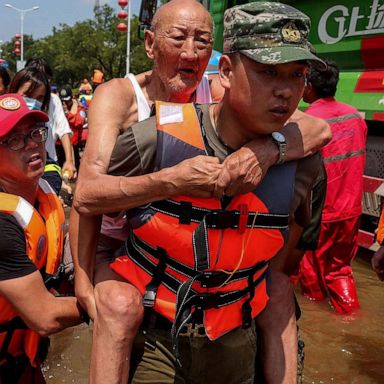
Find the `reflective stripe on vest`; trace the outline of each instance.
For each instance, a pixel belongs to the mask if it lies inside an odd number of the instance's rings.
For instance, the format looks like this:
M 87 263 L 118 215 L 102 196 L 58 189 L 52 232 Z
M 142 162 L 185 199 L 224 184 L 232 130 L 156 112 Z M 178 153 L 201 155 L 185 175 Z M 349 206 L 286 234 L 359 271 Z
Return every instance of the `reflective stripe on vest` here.
M 38 213 L 31 204 L 21 197 L 5 193 L 0 193 L 0 211 L 12 215 L 24 231 L 26 242 L 26 253 L 39 270 L 43 270 L 48 274 L 56 274 L 62 256 L 63 244 L 63 229 L 65 218 L 61 203 L 54 192 L 45 180 L 40 179 L 37 197 L 39 205 Z M 36 332 L 26 329 L 22 322 L 17 322 L 18 314 L 10 303 L 4 297 L 0 296 L 0 341 L 0 360 L 7 353 L 13 356 L 27 355 L 32 365 L 36 366 L 35 360 L 40 338 Z
M 50 164 L 46 164 L 44 168 L 44 172 L 55 172 L 62 176 L 62 172 L 61 167 L 57 164 L 53 164 L 54 163 Z
M 296 162 L 272 168 L 256 192 L 235 197 L 224 208 L 221 201 L 215 198 L 203 199 L 184 196 L 143 206 L 128 212 L 132 233 L 120 255 L 110 267 L 128 280 L 142 292 L 146 305 L 152 305 L 155 311 L 177 324 L 181 320 L 179 313 L 190 312 L 197 306 L 203 310 L 206 335 L 213 340 L 244 323 L 244 312 L 249 312 L 249 318 L 253 318 L 263 310 L 268 300 L 266 276 L 268 271 L 268 262 L 283 247 L 288 225 L 289 209 L 293 194 Z M 193 104 L 183 105 L 157 102 L 157 150 L 156 169 L 172 166 L 186 159 L 207 154 L 204 136 Z M 174 333 L 177 337 L 177 326 Z

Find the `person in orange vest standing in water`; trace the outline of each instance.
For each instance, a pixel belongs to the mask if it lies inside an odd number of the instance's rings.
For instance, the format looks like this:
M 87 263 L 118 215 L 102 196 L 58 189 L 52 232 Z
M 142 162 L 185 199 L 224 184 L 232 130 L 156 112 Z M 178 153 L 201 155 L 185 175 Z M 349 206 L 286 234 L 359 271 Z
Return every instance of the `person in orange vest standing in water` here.
M 325 119 L 331 126 L 333 138 L 321 151 L 323 155 L 327 176 L 327 193 L 322 215 L 321 231 L 317 250 L 307 251 L 301 265 L 301 283 L 303 294 L 311 300 L 319 300 L 329 297 L 332 305 L 338 313 L 347 314 L 354 312 L 360 307 L 351 266 L 358 248 L 358 229 L 362 210 L 363 174 L 365 165 L 367 126 L 363 118 L 355 108 L 347 104 L 338 102 L 335 98 L 339 76 L 339 70 L 333 62 L 327 62 L 327 70 L 320 70 L 313 67 L 310 72 L 303 97 L 304 101 L 311 104 L 306 111 L 308 114 Z

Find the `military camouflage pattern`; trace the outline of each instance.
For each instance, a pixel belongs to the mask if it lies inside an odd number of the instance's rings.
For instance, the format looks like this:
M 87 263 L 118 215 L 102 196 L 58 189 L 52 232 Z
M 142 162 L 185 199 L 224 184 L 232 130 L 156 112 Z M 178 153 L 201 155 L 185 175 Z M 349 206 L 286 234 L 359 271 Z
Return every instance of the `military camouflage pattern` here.
M 307 40 L 310 29 L 310 18 L 298 10 L 288 5 L 275 2 L 254 2 L 232 7 L 225 12 L 224 19 L 224 44 L 223 53 L 228 53 L 239 52 L 256 61 L 266 64 L 278 64 L 301 60 L 314 60 L 323 62 L 311 52 L 311 46 Z

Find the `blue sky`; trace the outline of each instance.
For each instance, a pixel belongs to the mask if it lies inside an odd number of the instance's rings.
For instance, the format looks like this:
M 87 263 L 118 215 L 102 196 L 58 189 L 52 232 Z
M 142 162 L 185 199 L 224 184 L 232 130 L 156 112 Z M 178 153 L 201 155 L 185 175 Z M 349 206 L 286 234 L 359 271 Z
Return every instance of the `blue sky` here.
M 38 10 L 26 13 L 24 23 L 24 34 L 31 35 L 36 39 L 52 34 L 52 28 L 61 24 L 73 25 L 75 22 L 85 20 L 93 17 L 93 8 L 96 0 L 0 0 L 0 40 L 4 41 L 10 41 L 15 34 L 20 32 L 20 13 L 3 5 L 8 3 L 19 9 L 28 9 L 35 6 L 39 6 Z M 100 4 L 108 4 L 119 11 L 118 0 L 100 0 Z M 133 14 L 138 14 L 140 7 L 140 0 L 132 0 L 131 6 Z

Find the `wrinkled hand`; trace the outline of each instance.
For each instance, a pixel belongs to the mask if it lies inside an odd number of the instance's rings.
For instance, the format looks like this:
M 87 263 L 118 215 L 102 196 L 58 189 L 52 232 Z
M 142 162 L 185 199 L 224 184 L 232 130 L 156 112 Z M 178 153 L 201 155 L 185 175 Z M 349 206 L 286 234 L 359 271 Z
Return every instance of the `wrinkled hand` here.
M 223 168 L 218 159 L 214 157 L 198 156 L 193 158 L 185 160 L 172 168 L 172 173 L 170 182 L 171 184 L 171 194 L 186 195 L 196 197 L 208 198 L 212 196 L 217 182 L 218 177 Z
M 247 193 L 254 190 L 264 177 L 269 167 L 275 163 L 276 157 L 272 155 L 277 153 L 277 149 L 269 137 L 263 137 L 249 143 L 227 157 L 223 164 L 223 170 L 219 176 L 215 190 L 215 195 L 220 198 L 223 194 L 230 196 Z
M 94 289 L 91 283 L 90 283 L 89 279 L 81 278 L 75 274 L 75 295 L 83 309 L 86 311 L 91 319 L 94 320 L 96 315 L 96 306 L 94 293 Z
M 384 281 L 384 246 L 381 246 L 379 250 L 376 252 L 372 258 L 371 262 L 373 270 L 375 271 L 378 277 L 381 281 Z

